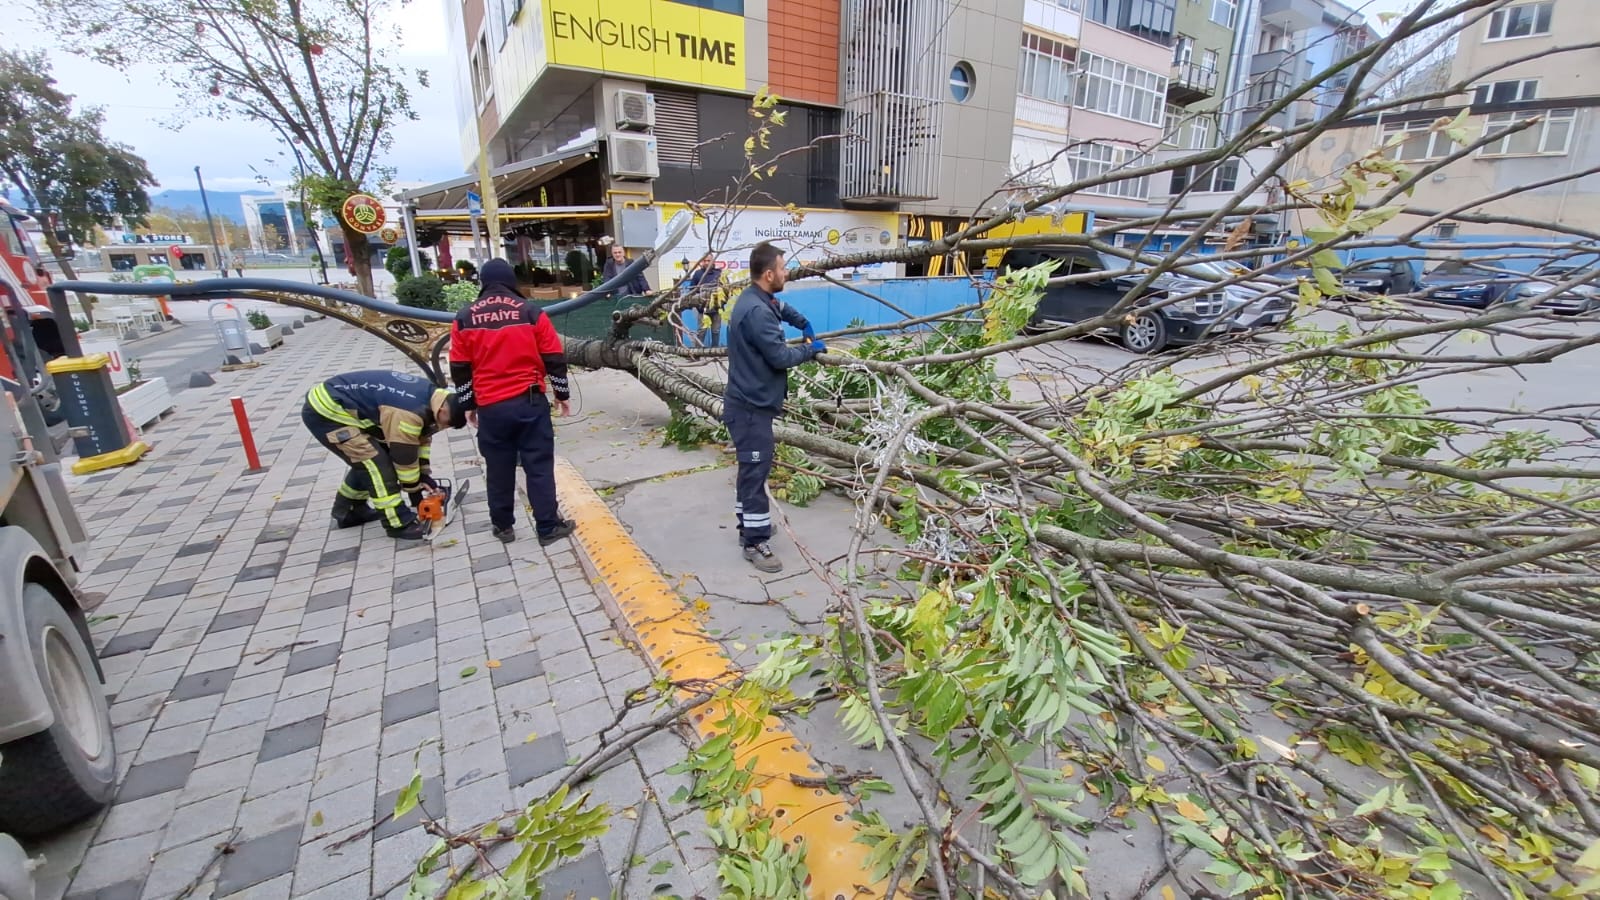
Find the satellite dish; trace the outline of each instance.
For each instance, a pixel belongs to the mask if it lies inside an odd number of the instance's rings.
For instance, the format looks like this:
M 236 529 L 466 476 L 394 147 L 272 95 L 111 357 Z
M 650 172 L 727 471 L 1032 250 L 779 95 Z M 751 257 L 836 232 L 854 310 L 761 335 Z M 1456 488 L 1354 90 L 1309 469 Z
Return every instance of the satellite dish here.
M 693 214 L 687 210 L 681 210 L 670 218 L 660 231 L 657 241 L 652 252 L 657 256 L 667 253 L 681 242 L 693 224 Z

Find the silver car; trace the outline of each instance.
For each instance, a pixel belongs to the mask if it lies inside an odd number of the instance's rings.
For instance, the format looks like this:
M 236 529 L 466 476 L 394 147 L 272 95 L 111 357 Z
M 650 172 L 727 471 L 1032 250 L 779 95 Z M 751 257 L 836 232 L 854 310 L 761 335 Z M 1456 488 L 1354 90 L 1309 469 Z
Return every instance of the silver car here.
M 1563 260 L 1546 263 L 1535 271 L 1526 283 L 1516 290 L 1515 300 L 1527 302 L 1551 291 L 1556 287 L 1588 276 L 1595 280 L 1566 288 L 1538 302 L 1539 308 L 1548 309 L 1561 314 L 1580 315 L 1600 308 L 1600 273 L 1596 273 L 1594 264 Z

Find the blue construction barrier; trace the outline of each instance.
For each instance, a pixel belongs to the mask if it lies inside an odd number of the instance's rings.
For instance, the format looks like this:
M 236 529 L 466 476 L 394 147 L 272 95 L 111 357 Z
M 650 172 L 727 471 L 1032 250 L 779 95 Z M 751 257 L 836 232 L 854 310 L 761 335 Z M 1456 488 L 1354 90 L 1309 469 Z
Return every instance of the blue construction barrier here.
M 810 279 L 789 284 L 782 293 L 782 299 L 804 314 L 819 334 L 859 325 L 892 325 L 905 319 L 931 316 L 980 301 L 980 287 L 970 276 L 906 278 L 875 281 L 863 279 L 849 283 L 858 290 Z M 696 314 L 689 313 L 684 316 L 686 325 L 698 328 Z M 894 307 L 867 296 L 861 292 L 880 298 Z

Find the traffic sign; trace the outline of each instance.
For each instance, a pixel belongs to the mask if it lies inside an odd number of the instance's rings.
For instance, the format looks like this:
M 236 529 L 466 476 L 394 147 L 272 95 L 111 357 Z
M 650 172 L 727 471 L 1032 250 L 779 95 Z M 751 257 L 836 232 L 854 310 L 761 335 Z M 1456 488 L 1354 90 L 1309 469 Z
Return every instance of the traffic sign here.
M 466 193 L 466 198 L 469 214 L 473 216 L 477 216 L 482 214 L 482 203 L 480 195 L 470 191 Z

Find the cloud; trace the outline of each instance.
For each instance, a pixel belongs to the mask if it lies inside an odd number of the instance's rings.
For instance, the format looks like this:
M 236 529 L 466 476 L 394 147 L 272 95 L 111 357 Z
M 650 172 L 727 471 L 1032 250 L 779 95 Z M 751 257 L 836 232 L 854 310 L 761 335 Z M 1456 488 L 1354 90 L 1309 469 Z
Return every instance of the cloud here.
M 155 65 L 136 66 L 126 74 L 50 44 L 32 9 L 12 7 L 6 14 L 19 20 L 16 31 L 5 38 L 12 47 L 47 51 L 57 80 L 80 104 L 104 107 L 106 137 L 130 146 L 145 159 L 163 189 L 191 189 L 195 183 L 194 166 L 201 166 L 207 189 L 230 190 L 261 189 L 263 179 L 279 185 L 292 176 L 293 161 L 268 127 L 240 120 L 189 117 Z M 397 9 L 393 16 L 403 35 L 395 60 L 405 67 L 427 69 L 432 87 L 413 90 L 413 105 L 420 119 L 396 126 L 394 147 L 381 163 L 395 167 L 398 180 L 431 182 L 461 175 L 444 14 L 437 0 L 418 0 Z

